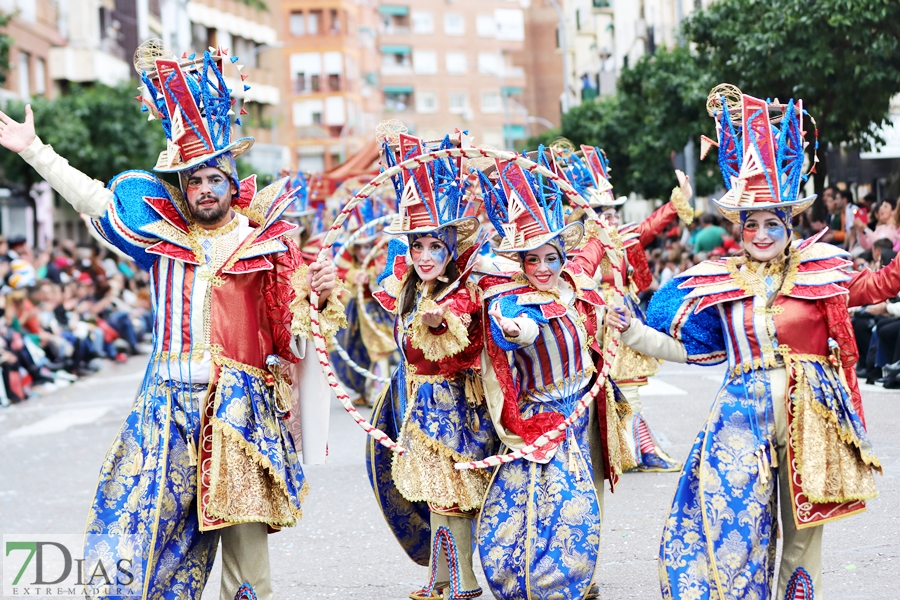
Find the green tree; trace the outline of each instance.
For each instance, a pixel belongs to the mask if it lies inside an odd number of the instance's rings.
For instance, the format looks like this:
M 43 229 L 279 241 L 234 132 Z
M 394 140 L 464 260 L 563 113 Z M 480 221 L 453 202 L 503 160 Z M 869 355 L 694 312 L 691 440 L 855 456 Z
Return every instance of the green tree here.
M 120 172 L 130 169 L 150 170 L 155 165 L 159 152 L 165 148 L 165 137 L 158 121 L 149 121 L 134 98 L 137 86 L 130 81 L 113 88 L 102 85 L 75 88 L 71 93 L 52 100 L 38 97 L 32 101 L 36 131 L 44 143 L 49 144 L 74 167 L 94 178 L 106 182 Z M 4 181 L 29 186 L 39 179 L 37 173 L 18 157 L 9 152 L 1 152 L 0 157 L 0 172 Z M 24 102 L 12 102 L 3 109 L 10 117 L 21 121 L 24 117 Z
M 684 33 L 695 46 L 698 66 L 718 83 L 727 82 L 738 86 L 745 93 L 764 98 L 803 99 L 805 107 L 818 124 L 820 150 L 815 189 L 821 191 L 827 171 L 825 147 L 846 143 L 865 150 L 880 141 L 876 130 L 886 122 L 890 99 L 900 92 L 900 2 L 892 0 L 719 0 L 685 22 Z
M 12 37 L 5 33 L 0 33 L 0 84 L 6 83 L 9 66 L 9 59 L 10 49 L 14 41 Z M 0 12 L 0 28 L 6 27 L 13 16 L 6 13 Z
M 677 183 L 673 170 L 673 155 L 682 151 L 690 139 L 696 144 L 701 133 L 707 132 L 712 121 L 706 114 L 704 107 L 712 79 L 698 68 L 694 57 L 686 47 L 678 47 L 672 50 L 661 49 L 655 55 L 642 57 L 633 68 L 622 70 L 616 93 L 575 107 L 563 116 L 560 129 L 529 140 L 530 148 L 561 135 L 577 145 L 584 144 L 598 146 L 605 151 L 610 163 L 610 177 L 617 194 L 637 193 L 649 198 L 667 198 Z M 710 194 L 720 180 L 715 179 L 714 170 L 701 164 L 693 182 L 696 193 Z

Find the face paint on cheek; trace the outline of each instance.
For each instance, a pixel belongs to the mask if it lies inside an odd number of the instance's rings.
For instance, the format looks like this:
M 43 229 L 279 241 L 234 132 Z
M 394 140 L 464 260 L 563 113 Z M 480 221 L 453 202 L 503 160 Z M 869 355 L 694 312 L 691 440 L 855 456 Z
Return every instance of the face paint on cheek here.
M 786 228 L 782 225 L 767 227 L 767 232 L 770 238 L 774 240 L 779 242 L 785 239 L 786 233 Z
M 751 243 L 756 235 L 758 230 L 754 229 L 750 229 L 744 228 L 742 231 L 742 238 L 745 243 Z
M 422 254 L 422 250 L 421 249 L 411 248 L 410 251 L 411 258 L 414 263 L 418 263 L 421 259 Z
M 210 186 L 211 191 L 219 198 L 223 198 L 227 194 L 229 187 L 229 181 L 223 181 L 218 184 L 214 184 Z
M 526 275 L 534 275 L 539 268 L 541 263 L 524 262 L 524 268 Z
M 444 246 L 439 249 L 431 251 L 431 255 L 437 264 L 444 264 L 448 256 L 448 250 Z

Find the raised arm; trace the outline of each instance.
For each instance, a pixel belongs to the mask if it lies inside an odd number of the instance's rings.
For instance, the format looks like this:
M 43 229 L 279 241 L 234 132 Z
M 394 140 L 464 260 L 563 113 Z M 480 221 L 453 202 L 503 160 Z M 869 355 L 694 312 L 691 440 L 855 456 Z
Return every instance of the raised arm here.
M 849 295 L 848 304 L 852 307 L 879 303 L 900 294 L 900 254 L 887 265 L 875 273 L 867 269 L 857 273 L 853 277 L 847 284 Z
M 654 212 L 637 226 L 640 245 L 645 248 L 654 241 L 658 235 L 662 234 L 669 225 L 679 216 L 685 224 L 690 224 L 693 220 L 693 209 L 689 203 L 693 193 L 690 178 L 679 170 L 675 170 L 679 181 L 679 187 L 673 188 L 669 201 Z
M 86 214 L 93 218 L 102 216 L 111 202 L 114 195 L 101 182 L 91 178 L 71 166 L 49 146 L 45 145 L 35 134 L 32 109 L 29 104 L 26 108 L 26 117 L 24 123 L 18 123 L 0 110 L 0 145 L 17 153 L 29 164 L 58 192 L 79 212 Z

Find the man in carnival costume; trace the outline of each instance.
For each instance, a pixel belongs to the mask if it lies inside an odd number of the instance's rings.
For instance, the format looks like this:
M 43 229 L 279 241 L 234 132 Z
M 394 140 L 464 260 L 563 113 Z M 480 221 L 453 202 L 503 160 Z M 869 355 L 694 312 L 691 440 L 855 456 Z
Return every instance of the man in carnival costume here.
M 822 597 L 822 548 L 823 524 L 864 511 L 866 501 L 877 496 L 873 472 L 882 470 L 866 432 L 861 396 L 854 369 L 858 354 L 847 307 L 878 303 L 900 292 L 900 263 L 896 260 L 876 273 L 854 271 L 851 256 L 836 246 L 819 242 L 825 232 L 791 244 L 791 219 L 809 207 L 816 196 L 802 198 L 804 139 L 802 102 L 772 103 L 743 94 L 731 85 L 714 88 L 707 108 L 717 121 L 718 143 L 705 138 L 704 149 L 717 144 L 726 194 L 714 203 L 727 219 L 741 226 L 744 256 L 704 261 L 674 278 L 655 294 L 647 313 L 647 325 L 624 314 L 609 322 L 623 331 L 622 342 L 648 354 L 677 362 L 706 365 L 728 362 L 725 378 L 682 471 L 660 545 L 661 590 L 664 598 L 813 600 Z M 777 538 L 783 539 L 780 563 L 776 563 Z
M 687 225 L 693 220 L 693 210 L 689 203 L 692 193 L 689 179 L 680 171 L 676 171 L 680 186 L 673 189 L 670 200 L 639 224 L 621 225 L 618 210 L 627 201 L 627 197 L 615 198 L 609 178 L 608 162 L 601 148 L 581 145 L 582 157 L 571 153 L 563 172 L 573 185 L 609 225 L 613 239 L 622 247 L 628 264 L 624 295 L 625 303 L 633 314 L 641 316 L 639 293 L 648 288 L 653 280 L 644 250 L 678 217 Z M 640 390 L 659 369 L 659 361 L 624 345 L 619 351 L 612 367 L 611 376 L 631 407 L 632 415 L 627 424 L 627 442 L 640 472 L 667 472 L 680 470 L 681 465 L 661 449 L 643 416 Z M 602 265 L 595 276 L 600 282 L 608 301 L 611 292 L 612 273 Z M 575 210 L 569 220 L 577 220 L 583 211 Z
M 21 125 L 0 112 L 0 145 L 18 153 L 77 210 L 88 215 L 99 234 L 150 272 L 155 321 L 152 358 L 134 406 L 105 458 L 87 525 L 85 558 L 109 552 L 132 561 L 134 580 L 126 593 L 101 590 L 88 596 L 158 598 L 200 598 L 222 538 L 223 568 L 220 598 L 272 598 L 266 533 L 297 523 L 307 486 L 285 419 L 292 408 L 290 383 L 281 370 L 305 356 L 310 325 L 309 289 L 320 293 L 322 331 L 327 336 L 344 317 L 336 296 L 334 268 L 328 261 L 305 265 L 288 234 L 295 226 L 278 218 L 293 199 L 283 179 L 256 193 L 254 176 L 241 181 L 236 174 L 235 157 L 251 147 L 252 138 L 230 141 L 231 98 L 222 74 L 222 64 L 230 64 L 224 50 L 178 60 L 144 44 L 135 63 L 146 89 L 144 99 L 152 118 L 159 118 L 169 141 L 154 170 L 179 175 L 180 190 L 146 171 L 129 171 L 116 176 L 106 187 L 75 169 L 36 137 L 30 105 Z M 306 462 L 324 457 L 323 421 L 308 420 L 303 438 Z M 314 362 L 306 368 L 303 403 L 328 401 L 327 385 L 307 379 L 320 374 Z

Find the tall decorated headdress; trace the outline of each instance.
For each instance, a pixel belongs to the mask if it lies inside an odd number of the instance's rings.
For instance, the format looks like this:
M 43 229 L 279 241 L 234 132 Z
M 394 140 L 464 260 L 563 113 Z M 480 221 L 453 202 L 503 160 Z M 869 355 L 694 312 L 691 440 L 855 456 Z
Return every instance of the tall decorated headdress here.
M 564 214 L 566 199 L 556 182 L 524 168 L 517 159 L 498 160 L 496 161 L 497 175 L 496 182 L 492 185 L 486 176 L 481 174 L 485 208 L 492 223 L 501 237 L 497 253 L 510 255 L 535 249 L 549 242 L 556 242 L 564 252 L 574 249 L 582 238 L 584 230 L 580 222 L 566 225 Z M 555 172 L 553 160 L 541 146 L 537 153 L 537 163 Z
M 211 49 L 200 55 L 192 54 L 179 59 L 166 53 L 159 40 L 152 40 L 141 45 L 136 51 L 134 62 L 145 88 L 144 96 L 138 97 L 143 103 L 150 120 L 159 119 L 167 139 L 167 147 L 160 154 L 153 170 L 163 173 L 183 172 L 204 165 L 217 167 L 226 172 L 232 180 L 238 179 L 234 169 L 234 158 L 247 151 L 253 145 L 254 139 L 247 137 L 232 141 L 230 133 L 235 100 L 223 74 L 223 64 L 234 64 L 239 74 L 241 65 L 236 65 L 238 57 L 229 57 L 225 48 Z M 245 92 L 250 87 L 243 83 L 245 75 L 239 76 Z M 239 115 L 234 122 L 240 125 Z M 241 114 L 247 114 L 242 107 Z
M 769 210 L 778 213 L 789 225 L 791 217 L 802 212 L 812 204 L 816 196 L 800 197 L 801 189 L 809 174 L 803 172 L 805 143 L 802 117 L 807 114 L 801 100 L 784 103 L 766 101 L 742 93 L 734 86 L 723 84 L 711 90 L 706 109 L 716 119 L 717 141 L 701 137 L 701 160 L 713 145 L 718 147 L 718 162 L 727 191 L 719 200 L 712 200 L 721 213 L 732 222 L 739 223 L 750 211 Z
M 463 172 L 460 158 L 449 156 L 444 158 L 437 158 L 409 168 L 403 168 L 399 175 L 392 178 L 398 201 L 397 214 L 385 231 L 389 234 L 414 236 L 431 235 L 445 242 L 455 258 L 475 241 L 480 224 L 476 217 L 464 216 L 467 202 L 467 190 L 472 180 Z M 427 150 L 422 140 L 405 133 L 398 133 L 396 145 L 384 141 L 382 158 L 385 169 L 426 154 Z M 451 148 L 454 144 L 447 135 L 438 149 Z
M 299 219 L 314 214 L 316 211 L 309 206 L 309 199 L 307 178 L 302 171 L 297 171 L 294 177 L 290 179 L 285 187 L 285 192 L 294 192 L 294 199 L 288 208 L 283 214 L 284 217 Z
M 607 157 L 601 148 L 581 144 L 581 156 L 573 152 L 567 159 L 567 165 L 564 170 L 565 174 L 574 187 L 589 203 L 592 208 L 602 208 L 614 206 L 620 206 L 627 201 L 627 197 L 623 196 L 617 199 L 613 193 L 613 187 L 609 180 L 609 169 Z

